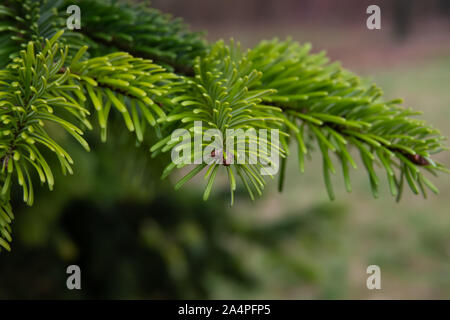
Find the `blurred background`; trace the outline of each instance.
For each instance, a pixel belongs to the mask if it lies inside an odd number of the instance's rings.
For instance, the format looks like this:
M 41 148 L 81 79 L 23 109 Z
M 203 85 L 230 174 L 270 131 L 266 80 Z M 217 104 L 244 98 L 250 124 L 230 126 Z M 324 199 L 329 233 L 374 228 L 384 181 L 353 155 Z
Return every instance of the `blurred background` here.
M 337 188 L 337 201 L 330 202 L 326 194 L 318 154 L 308 161 L 305 174 L 300 174 L 295 159 L 290 160 L 285 191 L 277 194 L 275 181 L 270 183 L 263 197 L 253 204 L 242 189 L 233 208 L 229 206 L 228 187 L 218 185 L 212 198 L 206 204 L 202 200 L 202 183 L 193 183 L 179 192 L 173 191 L 172 181 L 160 181 L 164 160 L 149 160 L 148 145 L 136 147 L 133 139 L 118 122 L 107 144 L 100 144 L 98 131 L 90 133 L 89 141 L 94 152 L 87 154 L 68 138 L 66 143 L 75 161 L 75 175 L 69 178 L 57 176 L 54 192 L 37 187 L 36 204 L 30 209 L 15 199 L 17 221 L 13 225 L 15 236 L 12 253 L 0 254 L 0 298 L 135 299 L 197 298 L 238 299 L 450 299 L 450 180 L 445 175 L 433 180 L 442 194 L 423 199 L 406 192 L 398 205 L 389 194 L 386 180 L 379 199 L 372 199 L 367 174 L 362 170 L 352 172 L 353 194 L 347 194 L 343 188 Z M 440 128 L 445 136 L 450 136 L 450 0 L 337 1 L 329 0 L 153 0 L 154 7 L 183 18 L 196 30 L 207 30 L 209 40 L 236 38 L 247 48 L 266 38 L 291 36 L 295 40 L 312 43 L 315 51 L 326 50 L 332 60 L 341 60 L 343 66 L 377 83 L 383 88 L 388 99 L 402 97 L 406 106 L 424 112 L 423 118 Z M 66 287 L 66 267 L 72 264 L 80 265 L 82 272 L 82 291 L 69 291 Z M 381 30 L 368 30 L 366 8 L 373 3 L 381 7 Z M 381 268 L 381 290 L 368 290 L 366 268 L 373 263 Z M 438 157 L 441 162 L 450 167 L 450 155 L 446 152 Z M 344 186 L 338 173 L 334 178 L 334 186 Z

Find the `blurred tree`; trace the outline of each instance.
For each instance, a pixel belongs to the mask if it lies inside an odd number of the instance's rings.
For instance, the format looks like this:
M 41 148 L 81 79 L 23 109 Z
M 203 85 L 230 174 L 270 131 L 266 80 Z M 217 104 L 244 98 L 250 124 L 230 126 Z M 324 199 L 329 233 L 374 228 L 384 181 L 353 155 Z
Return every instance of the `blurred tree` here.
M 394 30 L 393 28 L 394 36 L 399 40 L 404 40 L 410 32 L 411 27 L 412 11 L 415 4 L 415 0 L 396 0 L 392 2 L 393 8 L 393 22 Z

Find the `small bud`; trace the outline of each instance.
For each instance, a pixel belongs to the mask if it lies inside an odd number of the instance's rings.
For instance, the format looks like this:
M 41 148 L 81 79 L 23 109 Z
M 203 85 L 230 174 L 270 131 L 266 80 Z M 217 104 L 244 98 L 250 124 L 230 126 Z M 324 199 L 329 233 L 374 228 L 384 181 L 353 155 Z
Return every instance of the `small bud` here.
M 428 160 L 422 156 L 421 156 L 417 154 L 414 155 L 408 154 L 407 157 L 410 161 L 417 165 L 424 166 L 426 166 L 430 164 Z

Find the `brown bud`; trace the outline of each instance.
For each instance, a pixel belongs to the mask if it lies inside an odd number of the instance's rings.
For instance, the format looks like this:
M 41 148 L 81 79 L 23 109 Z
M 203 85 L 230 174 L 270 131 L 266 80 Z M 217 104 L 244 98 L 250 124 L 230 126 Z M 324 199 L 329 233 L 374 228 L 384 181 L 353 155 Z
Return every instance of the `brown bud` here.
M 211 158 L 213 158 L 219 160 L 221 156 L 222 158 L 222 164 L 225 166 L 229 166 L 233 161 L 233 156 L 231 153 L 227 152 L 226 153 L 226 157 L 222 150 L 214 150 L 212 151 L 211 152 Z
M 229 166 L 233 161 L 233 155 L 231 153 L 227 152 L 226 153 L 226 159 L 224 154 L 223 159 L 223 165 L 225 166 Z
M 417 165 L 424 166 L 426 166 L 430 164 L 428 160 L 422 156 L 421 156 L 417 154 L 414 155 L 408 154 L 407 157 L 410 161 Z

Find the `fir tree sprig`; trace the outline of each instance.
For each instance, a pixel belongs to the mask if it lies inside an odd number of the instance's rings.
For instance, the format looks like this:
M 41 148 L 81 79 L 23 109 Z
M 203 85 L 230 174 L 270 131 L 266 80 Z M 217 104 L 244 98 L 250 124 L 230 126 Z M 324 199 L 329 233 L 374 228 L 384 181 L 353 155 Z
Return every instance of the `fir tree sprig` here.
M 81 86 L 83 91 L 78 93 L 79 98 L 85 102 L 88 98 L 97 113 L 99 124 L 101 129 L 102 141 L 106 140 L 108 118 L 111 108 L 120 112 L 129 131 L 135 132 L 138 141 L 142 142 L 147 125 L 155 126 L 166 118 L 164 110 L 159 106 L 164 100 L 169 90 L 175 88 L 180 82 L 179 77 L 149 60 L 134 57 L 127 53 L 123 52 L 112 53 L 105 56 L 79 61 L 88 47 L 83 47 L 75 57 L 70 66 L 71 72 L 78 76 L 73 82 Z
M 75 94 L 81 87 L 68 83 L 73 76 L 68 69 L 64 73 L 59 72 L 65 62 L 67 56 L 68 48 L 61 48 L 57 42 L 58 35 L 47 41 L 44 48 L 40 48 L 38 43 L 29 42 L 26 51 L 22 50 L 5 71 L 0 71 L 0 119 L 2 124 L 0 130 L 0 156 L 1 170 L 0 174 L 2 183 L 0 195 L 1 210 L 0 231 L 4 239 L 11 241 L 9 234 L 10 229 L 7 225 L 12 218 L 11 208 L 9 204 L 11 187 L 15 178 L 23 191 L 23 199 L 28 205 L 32 205 L 34 200 L 31 174 L 32 170 L 37 173 L 41 183 L 47 183 L 50 189 L 53 189 L 54 181 L 52 170 L 42 153 L 43 148 L 47 149 L 54 153 L 60 162 L 63 173 L 72 173 L 73 160 L 70 156 L 49 133 L 46 128 L 50 123 L 56 124 L 76 139 L 88 151 L 89 146 L 82 136 L 84 132 L 75 123 L 89 125 L 85 117 L 90 113 L 83 105 L 73 101 L 68 101 L 64 96 Z M 9 250 L 9 245 L 3 240 L 0 245 Z
M 124 51 L 138 57 L 154 60 L 159 64 L 169 68 L 173 71 L 183 74 L 191 74 L 193 61 L 197 56 L 204 55 L 207 50 L 207 45 L 202 32 L 192 32 L 182 19 L 178 18 L 174 19 L 168 14 L 164 14 L 157 10 L 149 7 L 144 3 L 139 4 L 123 3 L 115 1 L 81 0 L 76 3 L 80 8 L 83 15 L 83 26 L 79 32 L 83 35 L 85 43 L 89 44 L 91 52 L 95 57 L 109 52 Z M 59 15 L 64 17 L 65 13 L 63 9 L 73 2 L 66 1 L 60 6 Z
M 55 125 L 74 137 L 86 150 L 90 149 L 82 134 L 92 128 L 91 116 L 95 114 L 100 127 L 102 140 L 106 140 L 110 112 L 119 112 L 128 130 L 136 135 L 137 143 L 142 142 L 147 131 L 157 142 L 151 149 L 153 157 L 185 148 L 194 149 L 189 161 L 204 153 L 211 154 L 212 162 L 195 164 L 191 171 L 174 186 L 178 189 L 204 169 L 206 184 L 203 199 L 209 199 L 217 174 L 227 174 L 232 203 L 239 179 L 254 200 L 256 194 L 261 195 L 266 183 L 260 170 L 270 161 L 266 150 L 254 163 L 238 163 L 238 157 L 252 158 L 254 152 L 246 147 L 252 143 L 268 145 L 277 150 L 281 163 L 279 189 L 283 188 L 286 166 L 292 142 L 296 142 L 300 172 L 306 169 L 305 159 L 316 146 L 321 152 L 325 185 L 330 198 L 335 198 L 331 178 L 336 171 L 335 158 L 341 167 L 347 191 L 351 191 L 349 167 L 357 167 L 353 150 L 359 153 L 374 196 L 378 196 L 379 184 L 378 167 L 384 168 L 392 195 L 400 199 L 405 183 L 416 194 L 421 193 L 426 197 L 427 189 L 437 193 L 437 189 L 424 175 L 425 171 L 437 176 L 439 172 L 450 172 L 444 166 L 433 159 L 433 155 L 447 149 L 440 132 L 416 117 L 419 113 L 402 107 L 399 99 L 386 101 L 380 88 L 364 81 L 335 63 L 330 64 L 325 53 L 312 54 L 310 44 L 300 45 L 293 41 L 265 41 L 245 52 L 234 40 L 228 45 L 221 41 L 209 46 L 200 33 L 191 32 L 183 22 L 143 5 L 133 5 L 104 0 L 80 0 L 77 4 L 82 8 L 83 20 L 81 31 L 64 31 L 67 14 L 64 9 L 73 2 L 58 0 L 4 0 L 0 6 L 0 67 L 5 67 L 0 73 L 0 246 L 10 251 L 11 223 L 14 217 L 10 203 L 12 185 L 16 183 L 22 187 L 24 202 L 33 204 L 33 174 L 52 189 L 54 182 L 52 170 L 42 150 L 48 149 L 57 157 L 64 173 L 72 173 L 73 160 L 48 129 Z M 225 137 L 227 130 L 279 130 L 279 146 L 269 137 L 261 140 L 246 135 L 243 147 L 236 140 L 231 147 L 209 150 L 209 143 L 203 143 L 197 151 L 192 143 L 181 145 L 171 137 L 175 129 L 184 129 L 193 134 L 199 121 L 202 125 L 200 134 L 207 135 L 208 129 L 216 129 Z M 174 169 L 188 166 L 186 162 L 169 162 L 163 174 L 166 178 Z
M 334 198 L 334 193 L 329 174 L 336 171 L 329 153 L 335 154 L 341 164 L 347 190 L 351 193 L 349 166 L 357 167 L 349 149 L 351 145 L 359 151 L 363 164 L 369 176 L 370 185 L 374 196 L 378 197 L 379 181 L 375 167 L 380 166 L 385 169 L 392 195 L 400 199 L 404 178 L 414 193 L 421 191 L 426 198 L 426 187 L 437 194 L 437 189 L 423 174 L 422 168 L 434 174 L 438 171 L 448 172 L 443 165 L 432 160 L 431 156 L 446 149 L 441 142 L 446 139 L 441 136 L 440 132 L 423 121 L 412 118 L 421 113 L 401 107 L 401 99 L 385 101 L 382 96 L 382 90 L 375 85 L 366 83 L 357 76 L 342 68 L 337 63 L 329 64 L 325 53 L 310 54 L 311 45 L 307 44 L 302 46 L 290 40 L 282 41 L 265 41 L 249 52 L 249 61 L 264 74 L 256 88 L 272 88 L 277 90 L 276 94 L 264 98 L 265 102 L 281 107 L 286 117 L 286 128 L 293 128 L 298 147 L 298 159 L 301 172 L 305 170 L 304 158 L 308 151 L 307 144 L 311 143 L 309 136 L 313 138 L 322 154 L 324 175 L 326 185 L 330 198 Z
M 9 64 L 11 60 L 19 55 L 20 50 L 25 49 L 30 41 L 39 41 L 42 45 L 46 39 L 49 39 L 58 32 L 66 27 L 67 14 L 65 12 L 66 6 L 63 13 L 62 0 L 4 0 L 0 5 L 0 67 L 4 67 Z M 69 57 L 77 52 L 86 43 L 82 38 L 82 34 L 66 30 L 64 37 L 59 39 L 59 41 L 69 45 Z
M 73 160 L 67 152 L 51 135 L 45 128 L 52 123 L 62 128 L 75 138 L 86 150 L 90 150 L 88 143 L 82 137 L 85 129 L 93 129 L 89 118 L 92 110 L 96 110 L 103 140 L 106 140 L 106 131 L 109 112 L 114 109 L 122 115 L 126 126 L 131 132 L 135 132 L 138 141 L 142 142 L 146 126 L 156 126 L 166 118 L 165 113 L 158 104 L 165 99 L 169 88 L 173 89 L 181 83 L 178 76 L 168 72 L 162 67 L 142 58 L 134 58 L 130 54 L 119 52 L 96 58 L 81 59 L 88 48 L 83 47 L 67 62 L 69 47 L 58 42 L 64 31 L 60 31 L 42 46 L 40 41 L 29 42 L 26 50 L 22 50 L 18 57 L 14 58 L 5 70 L 0 71 L 0 120 L 2 124 L 0 131 L 0 162 L 1 166 L 0 179 L 0 233 L 3 238 L 0 245 L 9 250 L 10 234 L 10 224 L 13 216 L 10 204 L 10 193 L 15 179 L 22 188 L 24 201 L 32 206 L 34 198 L 33 194 L 32 171 L 36 171 L 41 183 L 47 183 L 51 190 L 54 184 L 52 169 L 42 152 L 42 148 L 48 149 L 55 154 L 59 161 L 64 174 L 72 174 Z
M 206 137 L 208 129 L 216 129 L 222 134 L 216 139 L 226 139 L 226 130 L 241 130 L 245 132 L 250 129 L 274 129 L 279 127 L 284 120 L 273 112 L 282 110 L 262 103 L 263 98 L 275 92 L 271 89 L 249 90 L 261 79 L 262 73 L 251 68 L 251 64 L 238 44 L 232 43 L 228 47 L 220 40 L 212 48 L 207 56 L 203 58 L 198 58 L 194 66 L 195 74 L 193 78 L 186 79 L 184 87 L 178 88 L 171 102 L 175 106 L 169 114 L 166 120 L 169 124 L 165 130 L 170 132 L 175 128 L 183 128 L 194 134 L 199 134 Z M 203 163 L 196 166 L 182 179 L 175 185 L 178 189 L 206 167 L 205 178 L 207 182 L 204 194 L 204 200 L 208 199 L 218 168 L 223 165 L 228 175 L 230 185 L 232 204 L 237 177 L 241 179 L 253 200 L 255 192 L 261 195 L 266 182 L 260 172 L 262 165 L 258 158 L 250 164 L 248 160 L 255 156 L 247 146 L 251 143 L 267 143 L 256 136 L 250 134 L 242 141 L 233 138 L 231 150 L 227 150 L 224 146 L 230 147 L 225 141 L 218 141 L 218 150 L 207 151 L 207 153 L 220 152 L 220 164 L 215 161 L 208 165 Z M 163 177 L 167 176 L 174 168 L 181 168 L 193 162 L 196 157 L 203 159 L 203 154 L 209 147 L 209 143 L 205 141 L 199 150 L 192 152 L 189 163 L 182 163 L 171 162 L 164 171 Z M 153 146 L 151 150 L 156 156 L 159 152 L 170 151 L 175 148 L 180 148 L 178 141 L 169 135 Z M 190 150 L 195 150 L 195 141 L 191 139 L 191 144 L 181 146 Z M 199 121 L 202 125 L 200 133 L 195 126 Z M 269 162 L 267 153 L 258 155 Z M 284 158 L 284 151 L 281 146 L 278 153 Z M 269 136 L 266 142 L 271 143 Z M 245 158 L 240 161 L 239 157 Z

